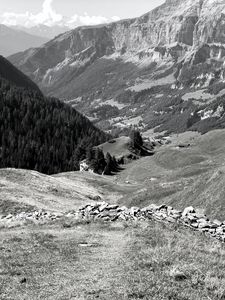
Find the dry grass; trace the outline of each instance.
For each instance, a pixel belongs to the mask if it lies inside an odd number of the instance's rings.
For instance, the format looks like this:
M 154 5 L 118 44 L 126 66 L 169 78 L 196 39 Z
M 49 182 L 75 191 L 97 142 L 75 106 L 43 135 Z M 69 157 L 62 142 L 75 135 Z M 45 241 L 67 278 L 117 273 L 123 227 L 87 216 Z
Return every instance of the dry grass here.
M 225 299 L 225 246 L 216 241 L 210 240 L 203 235 L 182 228 L 170 227 L 156 223 L 139 223 L 126 225 L 118 222 L 112 224 L 100 223 L 89 224 L 77 223 L 70 224 L 69 228 L 65 227 L 63 222 L 54 225 L 30 226 L 8 230 L 1 230 L 0 235 L 1 262 L 0 269 L 0 300 L 21 299 L 25 300 L 48 299 L 108 299 L 141 299 L 202 300 L 207 299 L 220 300 Z
M 63 219 L 55 223 L 45 224 L 39 226 L 27 223 L 25 227 L 1 228 L 0 233 L 0 300 L 40 300 L 45 299 L 54 300 L 81 299 L 127 300 L 131 299 L 172 300 L 225 300 L 225 246 L 217 241 L 208 239 L 202 234 L 184 229 L 152 222 L 131 224 L 117 222 L 112 224 L 80 222 Z M 114 203 L 119 202 L 123 205 L 132 205 L 145 206 L 151 203 L 169 203 L 178 208 L 191 205 L 208 209 L 208 213 L 223 220 L 225 205 L 224 199 L 225 191 L 224 185 L 225 167 L 221 164 L 224 160 L 224 139 L 225 131 L 219 131 L 200 138 L 187 149 L 176 149 L 173 145 L 162 147 L 155 156 L 142 159 L 127 166 L 125 170 L 113 178 L 73 172 L 51 176 L 44 176 L 34 172 L 18 170 L 1 170 L 0 178 L 0 213 L 7 213 L 16 211 L 30 209 L 34 206 L 40 209 L 67 211 L 91 201 L 90 197 L 100 195 L 102 199 Z M 176 157 L 176 165 L 172 162 Z M 126 184 L 127 179 L 131 184 Z

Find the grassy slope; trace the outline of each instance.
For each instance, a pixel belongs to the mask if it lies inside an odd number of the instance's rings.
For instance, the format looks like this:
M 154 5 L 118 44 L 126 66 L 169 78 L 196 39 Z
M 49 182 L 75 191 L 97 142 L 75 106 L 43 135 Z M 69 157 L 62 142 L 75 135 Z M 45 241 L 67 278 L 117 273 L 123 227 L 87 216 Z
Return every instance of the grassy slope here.
M 5 228 L 0 230 L 0 300 L 19 299 L 27 300 L 46 299 L 89 299 L 105 299 L 197 300 L 220 300 L 225 299 L 225 246 L 216 240 L 212 240 L 200 233 L 184 228 L 152 222 L 127 223 L 88 223 L 62 219 L 56 222 L 38 226 L 30 224 L 25 227 Z M 66 211 L 90 202 L 93 196 L 100 195 L 103 199 L 112 203 L 118 202 L 128 205 L 147 205 L 154 202 L 160 203 L 167 202 L 179 208 L 192 204 L 196 207 L 207 208 L 209 213 L 222 219 L 224 212 L 224 178 L 225 170 L 223 163 L 225 156 L 224 151 L 225 131 L 219 130 L 203 136 L 196 135 L 182 136 L 182 142 L 191 142 L 191 148 L 177 149 L 176 145 L 181 138 L 174 137 L 172 144 L 159 148 L 155 156 L 141 159 L 126 166 L 125 170 L 115 177 L 104 177 L 86 173 L 73 172 L 47 176 L 32 171 L 18 170 L 0 170 L 0 213 L 27 209 L 40 208 L 57 211 Z M 124 183 L 128 179 L 131 184 Z
M 16 170 L 0 170 L 0 185 L 1 189 L 0 200 L 0 213 L 8 213 L 17 210 L 24 210 L 24 206 L 41 208 L 56 211 L 66 211 L 77 208 L 83 204 L 91 202 L 91 198 L 98 196 L 103 200 L 113 203 L 118 202 L 122 205 L 143 207 L 152 203 L 169 204 L 176 208 L 181 209 L 191 205 L 197 208 L 205 210 L 206 214 L 212 218 L 216 217 L 224 221 L 225 203 L 225 188 L 224 184 L 225 178 L 225 151 L 225 130 L 218 130 L 202 136 L 196 135 L 186 135 L 174 139 L 172 144 L 160 147 L 154 156 L 143 158 L 126 165 L 124 170 L 114 176 L 99 176 L 94 174 L 75 172 L 64 173 L 53 176 L 47 176 L 32 171 Z M 179 141 L 190 142 L 191 146 L 187 148 L 176 148 Z M 114 150 L 116 144 L 111 144 Z M 120 146 L 117 150 L 122 151 Z
M 225 276 L 224 272 L 225 250 L 224 246 L 217 241 L 211 240 L 198 233 L 194 233 L 186 229 L 169 227 L 156 223 L 144 223 L 137 225 L 133 224 L 128 227 L 121 223 L 111 224 L 74 224 L 69 228 L 65 228 L 61 222 L 56 225 L 45 225 L 41 227 L 28 227 L 0 231 L 1 264 L 0 271 L 0 300 L 18 299 L 30 300 L 43 299 L 108 299 L 145 299 L 158 300 L 169 299 L 173 300 L 224 299 L 225 295 Z
M 105 155 L 108 151 L 112 156 L 114 156 L 117 158 L 127 155 L 131 154 L 131 153 L 128 149 L 130 138 L 128 137 L 123 136 L 105 143 L 99 146 L 103 151 Z
M 125 187 L 122 185 L 115 185 L 113 177 L 103 177 L 98 175 L 86 173 L 74 172 L 63 173 L 52 176 L 45 175 L 34 171 L 10 169 L 0 169 L 0 214 L 12 213 L 22 211 L 32 211 L 35 209 L 43 209 L 53 211 L 64 212 L 70 210 L 76 209 L 86 203 L 92 202 L 92 198 L 99 196 L 103 199 L 111 203 L 115 202 L 126 194 L 127 195 L 131 194 L 135 189 L 132 187 Z
M 96 91 L 103 91 L 103 96 L 105 97 L 109 96 L 109 98 L 112 94 L 118 93 L 126 87 L 127 78 L 135 78 L 135 76 L 138 72 L 137 66 L 129 62 L 125 63 L 119 59 L 116 60 L 112 59 L 106 59 L 102 58 L 97 60 L 92 64 L 85 69 L 86 70 L 79 75 L 73 72 L 69 72 L 60 80 L 56 86 L 48 88 L 46 91 L 49 95 L 57 95 L 57 97 L 64 99 L 72 99 L 80 96 L 87 95 L 91 95 L 96 93 Z M 85 103 L 81 104 L 85 107 Z
M 207 214 L 224 220 L 225 203 L 224 199 L 225 195 L 225 189 L 224 185 L 225 175 L 225 168 L 224 164 L 225 156 L 224 150 L 225 146 L 225 130 L 218 130 L 202 136 L 196 135 L 195 139 L 186 137 L 186 141 L 190 142 L 191 146 L 188 148 L 176 148 L 179 143 L 176 139 L 171 145 L 160 147 L 155 156 L 144 158 L 127 165 L 127 168 L 116 177 L 119 183 L 127 181 L 136 186 L 136 191 L 131 198 L 120 199 L 121 203 L 126 202 L 127 205 L 147 206 L 150 203 L 165 203 L 181 209 L 191 205 L 197 208 L 205 209 Z

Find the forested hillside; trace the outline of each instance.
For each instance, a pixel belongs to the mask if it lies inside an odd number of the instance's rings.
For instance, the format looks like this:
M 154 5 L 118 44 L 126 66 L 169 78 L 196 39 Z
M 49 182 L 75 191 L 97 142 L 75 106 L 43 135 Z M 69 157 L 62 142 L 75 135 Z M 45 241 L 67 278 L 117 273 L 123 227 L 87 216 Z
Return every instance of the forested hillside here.
M 90 121 L 71 107 L 54 98 L 45 98 L 39 91 L 24 89 L 16 86 L 4 79 L 0 78 L 0 168 L 10 167 L 32 169 L 48 174 L 74 170 L 78 169 L 78 161 L 86 156 L 86 150 L 107 140 L 108 136 L 98 129 L 94 127 Z
M 41 93 L 40 90 L 36 84 L 29 78 L 15 67 L 6 59 L 2 56 L 0 54 L 0 78 L 7 80 L 17 86 L 22 87 L 28 89 L 36 90 L 36 91 Z

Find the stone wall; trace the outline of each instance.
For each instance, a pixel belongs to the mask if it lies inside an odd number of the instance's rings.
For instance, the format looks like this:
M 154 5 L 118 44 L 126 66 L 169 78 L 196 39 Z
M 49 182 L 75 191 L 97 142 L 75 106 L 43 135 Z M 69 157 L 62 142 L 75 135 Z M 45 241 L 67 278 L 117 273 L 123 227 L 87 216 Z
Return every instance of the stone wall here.
M 105 202 L 96 202 L 96 203 L 83 206 L 77 211 L 73 211 L 66 213 L 56 213 L 46 212 L 42 210 L 29 213 L 22 212 L 22 213 L 15 215 L 10 214 L 4 216 L 0 216 L 0 225 L 5 226 L 20 222 L 24 223 L 29 220 L 33 222 L 38 223 L 45 221 L 54 221 L 63 218 L 71 218 L 77 220 L 82 220 L 93 221 L 102 220 L 107 222 L 124 221 L 124 222 L 129 221 L 154 220 L 166 223 L 173 223 L 191 228 L 195 230 L 203 232 L 210 236 L 219 240 L 225 243 L 225 222 L 221 222 L 217 220 L 210 221 L 206 215 L 197 211 L 192 207 L 187 207 L 182 211 L 174 209 L 170 206 L 162 205 L 158 206 L 153 204 L 144 208 L 134 207 L 128 208 L 124 206 L 120 206 L 115 204 L 111 205 Z
M 76 213 L 76 218 L 89 219 L 95 219 L 93 220 L 101 219 L 107 221 L 112 221 L 121 220 L 125 221 L 134 220 L 154 220 L 162 222 L 171 223 L 176 223 L 182 226 L 182 225 L 205 233 L 224 242 L 225 242 L 225 221 L 224 223 L 217 220 L 210 221 L 205 214 L 199 212 L 192 207 L 187 207 L 182 211 L 174 209 L 170 206 L 162 205 L 158 206 L 154 204 L 147 207 L 141 209 L 137 207 L 128 208 L 124 206 L 120 207 L 117 205 L 110 205 L 104 202 L 91 205 L 87 205 L 80 209 L 78 213 Z

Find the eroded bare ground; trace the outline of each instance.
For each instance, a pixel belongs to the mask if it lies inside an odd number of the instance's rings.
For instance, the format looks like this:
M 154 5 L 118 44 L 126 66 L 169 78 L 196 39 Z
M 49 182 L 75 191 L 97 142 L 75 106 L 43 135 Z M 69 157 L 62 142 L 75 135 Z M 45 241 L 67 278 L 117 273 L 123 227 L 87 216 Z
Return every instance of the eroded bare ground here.
M 0 234 L 1 263 L 0 268 L 0 300 L 29 299 L 80 299 L 151 299 L 155 300 L 162 299 L 224 299 L 225 295 L 225 250 L 224 245 L 219 242 L 210 240 L 203 235 L 182 228 L 150 222 L 105 224 L 105 223 L 69 223 L 58 222 L 57 224 L 38 226 L 31 225 L 27 227 L 2 230 Z

